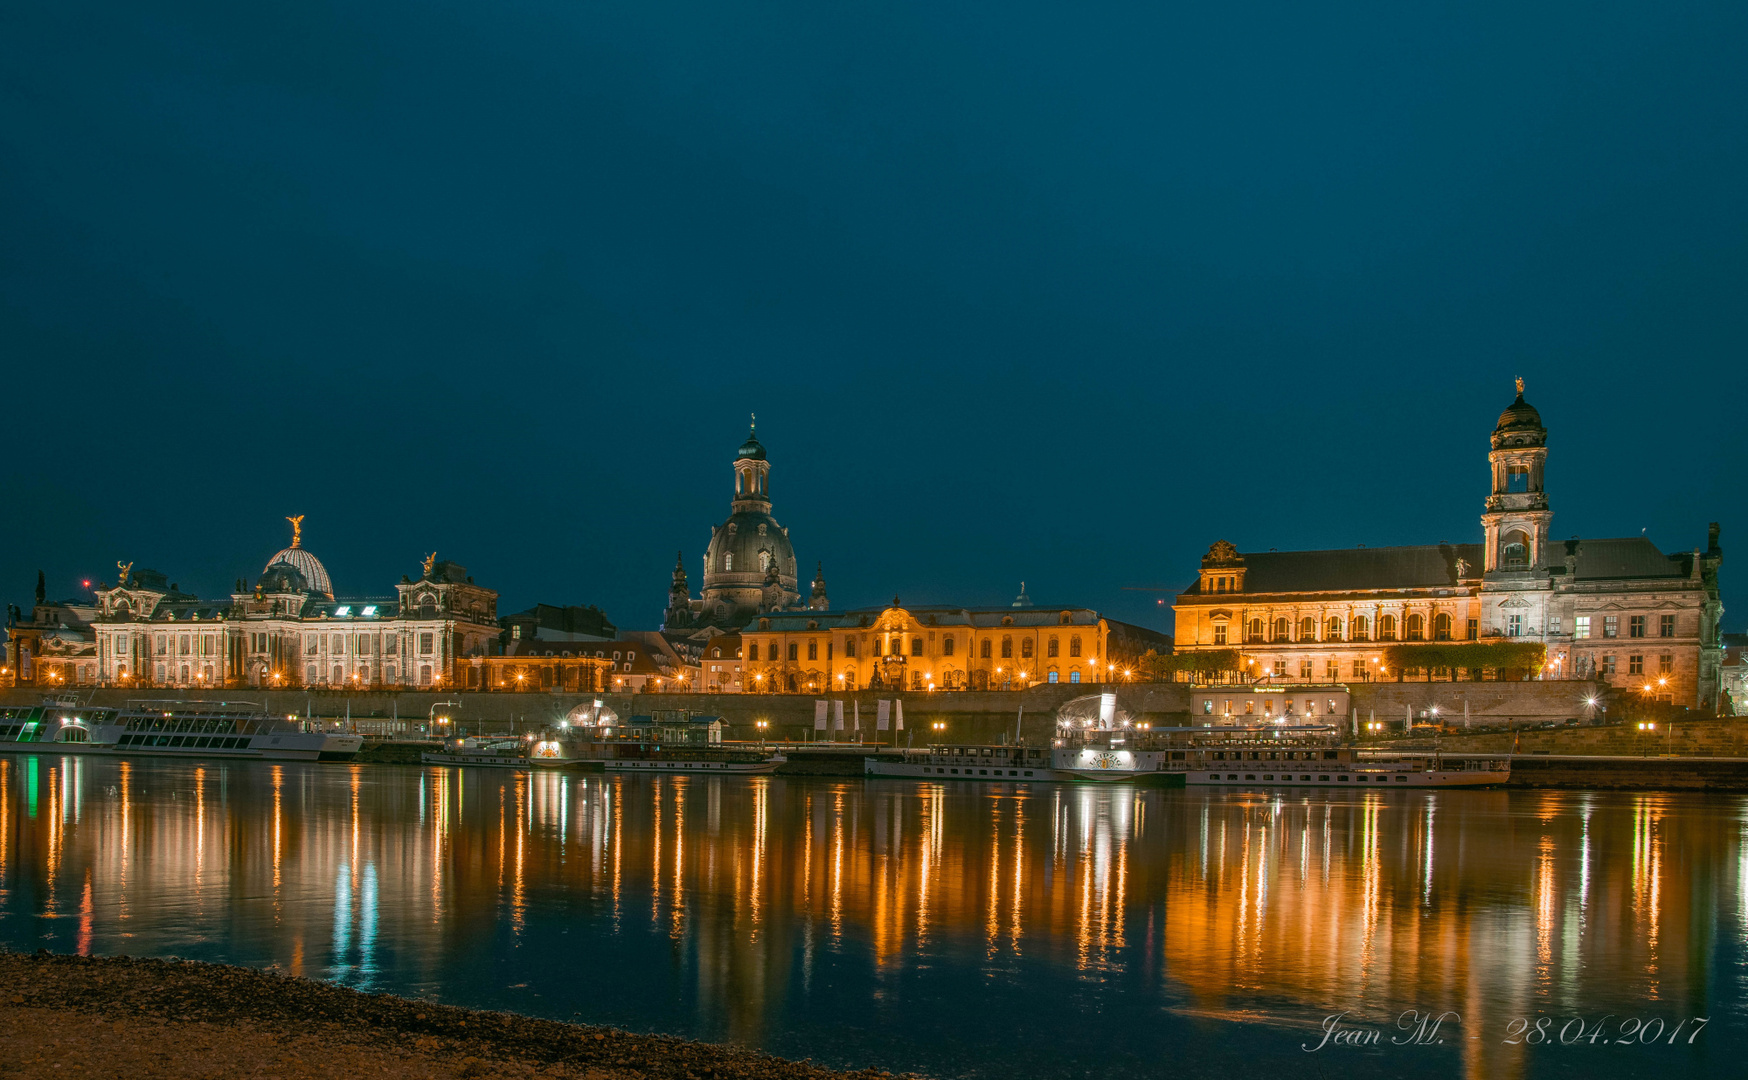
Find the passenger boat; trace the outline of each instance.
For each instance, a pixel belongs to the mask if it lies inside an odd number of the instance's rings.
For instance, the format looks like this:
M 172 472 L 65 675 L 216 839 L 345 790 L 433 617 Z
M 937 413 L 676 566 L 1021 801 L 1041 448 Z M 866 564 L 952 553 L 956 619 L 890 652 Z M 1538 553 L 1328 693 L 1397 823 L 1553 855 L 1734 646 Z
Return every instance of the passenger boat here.
M 1323 787 L 1359 784 L 1397 788 L 1436 788 L 1488 786 L 1508 783 L 1511 769 L 1509 759 L 1446 759 L 1435 753 L 1390 753 L 1326 747 L 1236 748 L 1203 747 L 1173 752 L 1172 768 L 1183 770 L 1188 786 L 1260 786 Z
M 296 720 L 269 718 L 260 705 L 250 703 L 147 701 L 130 702 L 123 708 L 82 708 L 72 702 L 53 702 L 39 706 L 0 708 L 0 752 L 118 755 L 137 758 L 174 758 L 333 761 L 352 759 L 362 746 L 362 736 L 307 730 Z
M 921 751 L 898 750 L 899 759 L 870 756 L 864 760 L 864 775 L 876 777 L 959 780 L 1127 783 L 1183 786 L 1183 772 L 1170 770 L 1166 753 L 1128 749 L 1123 740 L 1091 739 L 1049 748 L 1015 745 L 936 745 Z
M 614 756 L 597 759 L 608 773 L 660 773 L 699 772 L 717 775 L 761 775 L 774 773 L 787 759 L 783 754 L 767 754 L 762 751 L 687 747 L 663 748 L 626 746 L 612 748 L 618 751 Z
M 529 757 L 526 739 L 510 736 L 500 737 L 472 737 L 455 740 L 441 749 L 422 752 L 421 759 L 423 764 L 508 768 L 524 770 L 532 769 L 536 763 Z

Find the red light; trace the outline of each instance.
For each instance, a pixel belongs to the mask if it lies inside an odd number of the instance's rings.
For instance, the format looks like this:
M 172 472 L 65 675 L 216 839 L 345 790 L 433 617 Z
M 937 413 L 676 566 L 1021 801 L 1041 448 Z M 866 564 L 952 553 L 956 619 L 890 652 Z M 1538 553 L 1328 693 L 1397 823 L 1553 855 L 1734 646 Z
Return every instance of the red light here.
M 83 581 L 83 587 L 88 588 L 90 587 L 90 582 L 88 579 Z

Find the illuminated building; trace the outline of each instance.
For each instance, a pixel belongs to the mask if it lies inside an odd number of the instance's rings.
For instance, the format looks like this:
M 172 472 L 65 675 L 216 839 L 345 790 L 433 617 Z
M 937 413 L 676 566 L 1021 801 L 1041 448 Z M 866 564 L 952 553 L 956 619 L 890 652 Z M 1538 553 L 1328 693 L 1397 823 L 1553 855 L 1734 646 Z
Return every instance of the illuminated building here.
M 1250 675 L 1304 682 L 1339 682 L 1401 676 L 1381 668 L 1381 645 L 1420 642 L 1533 642 L 1546 646 L 1546 678 L 1599 678 L 1617 689 L 1708 710 L 1719 701 L 1721 662 L 1718 525 L 1712 524 L 1707 548 L 1664 555 L 1647 537 L 1552 540 L 1552 512 L 1543 483 L 1548 437 L 1538 412 L 1523 399 L 1521 379 L 1517 398 L 1502 412 L 1490 439 L 1491 490 L 1481 516 L 1483 542 L 1319 551 L 1245 552 L 1222 540 L 1211 545 L 1196 581 L 1175 600 L 1177 650 L 1239 649 Z

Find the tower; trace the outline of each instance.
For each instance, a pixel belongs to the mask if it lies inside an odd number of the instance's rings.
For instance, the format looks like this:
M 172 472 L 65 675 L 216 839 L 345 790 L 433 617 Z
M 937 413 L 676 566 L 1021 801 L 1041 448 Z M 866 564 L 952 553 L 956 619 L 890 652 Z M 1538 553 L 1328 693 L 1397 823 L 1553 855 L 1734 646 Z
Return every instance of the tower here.
M 808 609 L 820 611 L 829 610 L 829 603 L 826 585 L 823 575 L 823 563 L 816 564 L 816 576 L 812 583 L 810 596 L 808 604 Z
M 739 448 L 733 463 L 734 486 L 730 518 L 715 528 L 705 556 L 701 603 L 697 608 L 699 620 L 720 626 L 741 626 L 749 617 L 764 612 L 794 608 L 800 599 L 796 559 L 786 530 L 772 517 L 768 485 L 770 462 L 754 431 Z
M 676 629 L 690 626 L 692 621 L 692 613 L 688 579 L 683 566 L 683 553 L 677 551 L 676 564 L 672 573 L 668 606 L 664 623 L 665 628 Z
M 1516 400 L 1502 413 L 1491 437 L 1490 463 L 1493 483 L 1481 518 L 1485 534 L 1485 569 L 1486 574 L 1546 571 L 1548 564 L 1548 543 L 1552 516 L 1544 486 L 1547 434 L 1536 409 L 1523 399 L 1523 380 L 1519 378 Z

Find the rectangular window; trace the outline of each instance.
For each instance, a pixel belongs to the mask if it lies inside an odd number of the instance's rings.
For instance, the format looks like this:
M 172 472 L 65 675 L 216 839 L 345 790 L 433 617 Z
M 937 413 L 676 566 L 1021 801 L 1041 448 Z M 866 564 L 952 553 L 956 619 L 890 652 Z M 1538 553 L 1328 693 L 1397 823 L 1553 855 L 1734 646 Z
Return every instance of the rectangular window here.
M 807 647 L 807 657 L 810 661 L 818 659 L 818 646 L 816 641 L 810 640 Z
M 1476 618 L 1468 618 L 1466 624 L 1466 638 L 1471 641 L 1478 640 L 1479 634 L 1479 620 Z
M 1659 655 L 1659 674 L 1665 676 L 1673 674 L 1674 658 L 1673 654 L 1666 653 Z
M 1352 678 L 1357 680 L 1364 679 L 1367 673 L 1366 662 L 1361 659 L 1355 659 L 1352 663 Z
M 1618 628 L 1619 618 L 1615 615 L 1608 615 L 1604 617 L 1603 634 L 1603 638 L 1618 638 Z
M 1642 654 L 1630 654 L 1629 659 L 1628 675 L 1643 675 L 1644 659 Z
M 160 656 L 167 655 L 168 646 L 167 635 L 160 633 L 155 635 L 155 653 Z M 162 679 L 161 673 L 159 678 Z
M 1641 638 L 1645 637 L 1646 627 L 1646 616 L 1640 615 L 1630 616 L 1629 629 L 1629 636 L 1633 638 Z
M 1616 674 L 1616 657 L 1610 653 L 1601 657 L 1601 667 L 1602 673 L 1606 676 L 1612 676 Z
M 760 645 L 755 641 L 748 644 L 748 660 L 756 661 L 760 659 Z
M 991 640 L 986 638 L 981 641 L 980 648 L 980 658 L 987 659 L 991 657 Z
M 1675 628 L 1676 622 L 1676 616 L 1671 614 L 1660 615 L 1659 637 L 1670 638 L 1676 636 Z M 117 639 L 125 643 L 125 637 Z
M 845 654 L 846 658 L 855 658 L 857 655 L 857 644 L 854 637 L 846 637 L 845 644 Z M 951 639 L 948 639 L 950 645 Z
M 1335 681 L 1339 678 L 1339 660 L 1331 658 L 1326 660 L 1325 673 L 1326 680 Z
M 920 656 L 924 655 L 924 639 L 919 637 L 913 637 L 911 641 L 911 656 Z
M 1300 661 L 1299 670 L 1299 677 L 1304 680 L 1310 680 L 1313 676 L 1313 661 L 1307 658 Z
M 798 660 L 798 643 L 792 642 L 788 646 L 788 660 L 793 661 Z
M 1591 637 L 1591 617 L 1587 615 L 1575 617 L 1573 635 L 1575 639 L 1587 639 Z
M 397 635 L 391 634 L 385 639 L 384 648 L 384 654 L 390 656 L 396 655 L 397 651 Z
M 1287 661 L 1283 659 L 1274 660 L 1273 671 L 1274 676 L 1279 677 L 1285 677 L 1287 673 Z
M 1224 623 L 1216 623 L 1213 628 L 1213 643 L 1217 645 L 1226 645 L 1228 642 L 1228 626 Z M 1052 639 L 1050 644 L 1052 656 L 1056 647 L 1056 641 Z
M 185 634 L 179 635 L 178 648 L 179 655 L 188 656 L 192 654 L 192 640 L 191 635 Z
M 331 636 L 331 653 L 337 655 L 342 655 L 345 651 L 345 635 L 341 634 L 335 634 Z
M 1547 631 L 1551 634 L 1559 634 L 1561 631 L 1562 622 L 1561 618 L 1557 616 L 1553 616 L 1549 620 Z
M 1522 636 L 1523 618 L 1521 614 L 1512 614 L 1508 617 L 1507 636 Z
M 1202 703 L 1204 715 L 1211 715 L 1213 711 L 1213 701 L 1210 699 L 1204 699 Z
M 419 634 L 419 649 L 420 655 L 430 656 L 434 654 L 434 633 L 427 632 Z M 422 672 L 421 682 L 429 682 L 428 678 L 424 677 Z
M 943 640 L 942 656 L 953 656 L 955 649 L 954 639 L 952 635 L 946 635 Z

